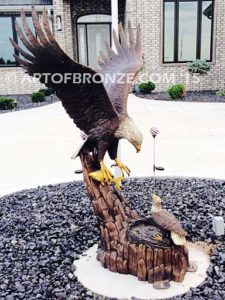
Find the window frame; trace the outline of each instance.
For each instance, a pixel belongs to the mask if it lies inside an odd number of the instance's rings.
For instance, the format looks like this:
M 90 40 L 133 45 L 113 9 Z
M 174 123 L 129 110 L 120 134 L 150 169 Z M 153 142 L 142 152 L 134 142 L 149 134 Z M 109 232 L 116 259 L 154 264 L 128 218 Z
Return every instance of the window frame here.
M 11 18 L 12 33 L 12 37 L 14 41 L 18 44 L 18 36 L 16 30 L 15 24 L 16 18 L 20 17 L 20 13 L 13 13 L 1 14 L 0 12 L 0 18 Z M 19 66 L 15 61 L 15 63 L 7 65 L 8 64 L 0 64 L 0 68 L 12 68 L 19 67 Z M 20 55 L 18 51 L 14 48 L 14 52 L 13 50 L 12 53 L 18 56 Z M 26 17 L 31 17 L 31 13 L 29 12 L 30 13 L 26 13 Z
M 207 0 L 163 0 L 163 37 L 162 58 L 163 64 L 184 64 L 190 62 L 191 62 L 191 60 L 183 61 L 179 61 L 179 6 L 180 2 L 197 2 L 197 21 L 196 44 L 196 59 L 201 59 L 202 33 L 202 5 L 203 1 L 207 1 Z M 165 7 L 165 3 L 174 3 L 174 47 L 173 60 L 171 61 L 165 61 L 165 11 L 166 13 Z M 213 58 L 213 45 L 214 35 L 213 37 L 214 29 L 214 20 L 215 4 L 215 0 L 209 0 L 208 1 L 212 1 L 212 10 L 211 29 L 210 52 L 210 58 L 207 62 L 212 62 Z

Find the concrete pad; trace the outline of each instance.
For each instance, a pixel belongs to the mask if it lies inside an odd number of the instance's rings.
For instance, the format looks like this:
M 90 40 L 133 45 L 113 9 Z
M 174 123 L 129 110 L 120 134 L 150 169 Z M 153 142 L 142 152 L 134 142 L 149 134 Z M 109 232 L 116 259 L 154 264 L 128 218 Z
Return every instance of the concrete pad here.
M 179 295 L 181 295 L 188 292 L 191 287 L 196 287 L 202 283 L 206 278 L 206 272 L 210 263 L 209 257 L 203 252 L 190 244 L 188 244 L 189 254 L 189 259 L 197 264 L 198 268 L 197 272 L 193 273 L 187 273 L 183 282 L 181 283 L 171 282 L 171 287 L 166 290 L 157 290 L 153 288 L 152 284 L 145 282 L 138 281 L 137 277 L 130 275 L 125 275 L 111 272 L 101 266 L 101 265 L 96 259 L 97 244 L 95 245 L 82 255 L 80 259 L 73 262 L 76 267 L 75 275 L 78 277 L 78 281 L 82 283 L 86 288 L 99 295 L 107 297 L 114 297 L 120 299 L 132 299 L 132 297 L 145 300 L 162 299 L 170 298 Z

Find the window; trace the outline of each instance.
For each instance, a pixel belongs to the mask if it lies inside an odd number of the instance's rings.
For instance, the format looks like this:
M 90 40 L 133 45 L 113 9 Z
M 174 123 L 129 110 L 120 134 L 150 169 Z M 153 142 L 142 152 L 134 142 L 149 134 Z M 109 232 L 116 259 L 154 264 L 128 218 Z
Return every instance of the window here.
M 164 0 L 164 20 L 163 63 L 175 63 L 192 61 L 196 59 L 205 59 L 211 62 L 212 58 L 212 42 L 213 24 L 214 4 L 214 0 Z
M 12 21 L 12 17 L 1 17 L 0 20 L 0 64 L 1 66 L 8 65 L 15 65 L 15 61 L 13 55 L 14 52 L 11 44 L 9 41 L 9 37 L 12 37 L 13 35 Z
M 16 0 L 0 0 L 0 6 L 7 6 L 14 5 L 12 6 L 23 5 L 33 5 L 31 4 L 38 5 L 52 5 L 52 0 L 18 0 L 20 1 Z
M 13 16 L 3 15 L 5 16 L 0 16 L 0 65 L 1 67 L 6 66 L 6 67 L 11 66 L 15 66 L 16 64 L 13 55 L 14 54 L 18 55 L 18 52 L 14 50 L 14 49 L 9 40 L 9 37 L 13 38 L 17 44 L 18 42 L 21 48 L 22 45 L 19 39 L 18 39 L 15 28 L 15 20 L 17 20 L 19 25 L 20 23 L 21 25 L 20 17 L 18 16 Z M 33 27 L 30 15 L 29 17 L 28 15 L 27 20 L 32 29 Z

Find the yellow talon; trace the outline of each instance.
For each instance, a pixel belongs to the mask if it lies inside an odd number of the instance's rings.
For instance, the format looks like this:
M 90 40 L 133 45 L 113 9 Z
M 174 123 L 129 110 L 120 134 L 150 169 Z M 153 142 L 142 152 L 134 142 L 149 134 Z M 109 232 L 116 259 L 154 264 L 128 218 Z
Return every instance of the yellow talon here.
M 115 178 L 111 172 L 104 163 L 102 160 L 100 163 L 101 169 L 94 172 L 91 172 L 89 175 L 91 178 L 100 182 L 101 182 L 102 185 L 109 184 L 109 185 L 114 184 L 117 189 L 120 190 L 121 188 L 120 186 L 121 182 L 124 178 L 124 176 L 123 176 L 116 178 Z
M 104 182 L 110 184 L 111 184 L 111 181 L 112 183 L 114 177 L 112 173 L 107 167 L 104 163 L 105 162 L 100 162 L 101 170 L 103 170 Z
M 103 183 L 104 181 L 104 176 L 102 170 L 97 170 L 99 171 L 91 172 L 89 175 L 91 178 Z
M 101 169 L 90 173 L 89 176 L 95 180 L 99 181 L 100 182 L 104 185 L 105 183 L 109 184 L 113 183 L 114 176 L 113 175 L 109 169 L 106 166 L 102 160 L 100 163 Z
M 123 178 L 125 176 L 124 172 L 127 173 L 128 176 L 130 176 L 130 172 L 131 172 L 129 168 L 125 165 L 117 158 L 115 160 L 116 164 L 112 166 L 116 166 L 120 168 L 122 175 Z
M 161 234 L 157 234 L 153 236 L 153 239 L 157 241 L 163 241 L 163 238 Z
M 124 178 L 122 175 L 121 177 L 115 178 L 113 179 L 113 183 L 114 183 L 116 188 L 119 190 L 121 190 L 121 185 L 120 187 L 121 182 L 125 179 Z

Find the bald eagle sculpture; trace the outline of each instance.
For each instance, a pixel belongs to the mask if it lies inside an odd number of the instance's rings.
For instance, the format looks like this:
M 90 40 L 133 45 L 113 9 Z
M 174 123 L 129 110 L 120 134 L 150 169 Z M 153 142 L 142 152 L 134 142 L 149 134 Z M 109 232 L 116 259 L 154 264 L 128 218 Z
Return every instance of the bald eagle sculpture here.
M 139 24 L 137 28 L 136 42 L 134 36 L 130 21 L 128 25 L 129 39 L 129 44 L 121 24 L 119 26 L 119 33 L 120 41 L 114 30 L 113 37 L 116 48 L 116 52 L 105 42 L 106 54 L 101 52 L 99 62 L 100 69 L 98 72 L 86 66 L 80 64 L 74 61 L 60 48 L 51 31 L 46 10 L 43 11 L 43 25 L 40 24 L 38 15 L 34 7 L 32 7 L 32 17 L 35 33 L 33 33 L 28 24 L 24 11 L 21 11 L 22 29 L 16 23 L 16 30 L 24 48 L 19 47 L 11 38 L 11 42 L 19 55 L 14 55 L 17 63 L 26 70 L 29 75 L 36 77 L 49 88 L 53 88 L 56 94 L 61 101 L 66 111 L 80 130 L 84 132 L 87 137 L 82 146 L 94 150 L 97 154 L 97 159 L 99 163 L 99 170 L 88 174 L 94 179 L 99 181 L 103 184 L 115 184 L 119 186 L 118 181 L 104 163 L 103 160 L 107 150 L 111 159 L 115 160 L 115 164 L 121 169 L 122 175 L 119 179 L 119 181 L 123 180 L 125 171 L 129 176 L 130 170 L 117 157 L 117 153 L 118 143 L 120 139 L 126 139 L 140 152 L 143 136 L 127 113 L 127 100 L 131 85 L 135 77 L 142 67 L 141 31 Z
M 175 245 L 179 245 L 180 246 L 185 244 L 186 242 L 186 238 L 187 234 L 182 228 L 180 224 L 174 215 L 170 213 L 166 210 L 162 208 L 161 203 L 162 201 L 160 197 L 154 194 L 152 196 L 152 205 L 151 214 L 154 221 L 163 228 L 171 232 L 171 237 Z

